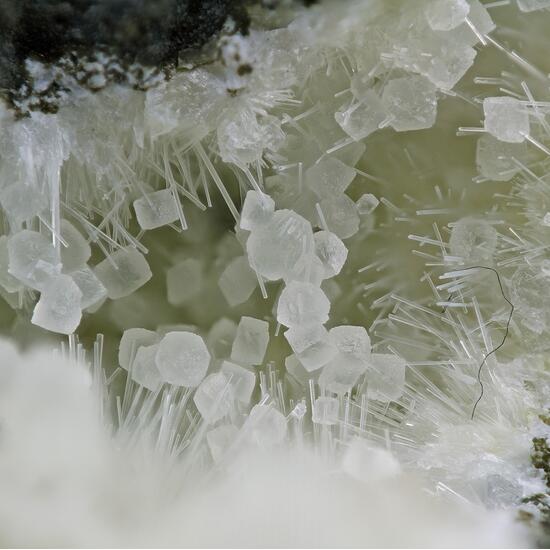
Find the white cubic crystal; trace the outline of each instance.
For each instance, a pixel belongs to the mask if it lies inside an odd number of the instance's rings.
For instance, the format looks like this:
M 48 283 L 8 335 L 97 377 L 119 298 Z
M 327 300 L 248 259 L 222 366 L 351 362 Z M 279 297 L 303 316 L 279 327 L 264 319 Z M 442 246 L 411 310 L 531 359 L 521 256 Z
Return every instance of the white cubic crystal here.
M 119 364 L 123 369 L 128 370 L 131 362 L 140 347 L 145 346 L 149 347 L 158 342 L 159 338 L 155 332 L 141 328 L 131 328 L 124 331 L 119 344 L 119 349 L 118 358 Z
M 436 88 L 428 79 L 420 75 L 412 75 L 391 80 L 385 85 L 382 97 L 382 102 L 388 114 L 391 118 L 390 124 L 397 132 L 405 131 L 418 130 L 432 127 L 435 122 L 437 109 Z
M 330 302 L 322 290 L 318 287 L 310 283 L 293 281 L 286 285 L 279 298 L 277 309 L 277 321 L 281 324 L 289 328 L 293 327 L 324 324 L 328 319 L 328 315 L 330 308 Z
M 114 251 L 108 258 L 98 264 L 94 270 L 96 275 L 107 290 L 108 297 L 112 299 L 118 299 L 129 295 L 142 286 L 151 278 L 152 274 L 148 264 L 144 256 L 133 247 L 128 247 Z
M 9 293 L 15 292 L 21 289 L 23 285 L 19 280 L 9 273 L 9 262 L 8 239 L 6 236 L 0 236 L 0 285 Z
M 252 190 L 247 192 L 241 213 L 240 224 L 240 228 L 246 230 L 251 231 L 256 227 L 266 224 L 271 218 L 275 210 L 275 203 L 269 195 Z
M 347 258 L 348 250 L 340 238 L 330 231 L 319 231 L 314 234 L 315 250 L 317 256 L 322 262 L 324 273 L 323 279 L 327 279 L 335 276 L 339 274 Z
M 250 108 L 234 109 L 231 115 L 224 117 L 217 127 L 217 136 L 220 155 L 224 162 L 233 163 L 239 166 L 243 166 L 260 160 L 266 148 L 274 152 L 283 144 L 285 136 L 280 127 L 281 121 L 272 115 L 265 115 L 260 118 Z
M 91 249 L 89 244 L 82 234 L 67 220 L 61 220 L 60 229 L 61 227 L 61 235 L 67 246 L 61 244 L 60 248 L 61 254 L 61 259 L 63 266 L 63 272 L 70 273 L 84 267 L 91 255 Z
M 91 269 L 86 264 L 85 266 L 69 274 L 82 293 L 81 308 L 85 309 L 94 305 L 104 299 L 107 295 L 107 291 Z
M 215 322 L 210 329 L 207 336 L 207 345 L 212 354 L 217 358 L 225 358 L 230 356 L 231 349 L 237 330 L 237 324 L 231 320 L 226 318 L 222 318 Z
M 497 139 L 488 133 L 478 138 L 476 152 L 476 161 L 478 169 L 481 175 L 488 179 L 496 181 L 509 181 L 518 173 L 522 170 L 521 166 L 513 160 L 521 161 L 527 154 L 527 147 L 525 142 L 521 143 L 508 143 Z
M 189 332 L 169 332 L 161 340 L 156 357 L 156 363 L 164 381 L 177 386 L 194 387 L 198 386 L 205 376 L 210 362 L 210 355 L 203 340 L 199 335 Z
M 354 179 L 356 174 L 355 170 L 336 158 L 324 158 L 305 171 L 305 183 L 318 197 L 323 198 L 337 197 L 343 193 Z
M 529 115 L 526 109 L 518 99 L 511 97 L 490 97 L 484 99 L 483 104 L 484 115 L 485 117 L 484 126 L 485 130 L 501 141 L 512 143 L 519 143 L 524 141 L 530 130 Z
M 470 10 L 470 6 L 466 0 L 435 0 L 426 5 L 426 14 L 429 25 L 433 30 L 440 31 L 448 31 L 455 28 L 464 22 Z
M 322 340 L 328 340 L 328 331 L 323 325 L 319 324 L 320 325 L 312 325 L 298 326 L 288 329 L 285 333 L 285 337 L 295 353 L 299 353 L 305 350 L 314 344 Z
M 203 287 L 203 267 L 201 261 L 193 258 L 189 258 L 175 265 L 167 270 L 166 278 L 167 290 L 167 299 L 170 304 L 176 306 L 183 305 L 197 296 L 201 291 Z
M 156 354 L 158 350 L 158 344 L 147 346 L 142 346 L 138 348 L 130 369 L 132 379 L 138 384 L 151 391 L 155 391 L 162 385 L 162 379 L 159 371 L 156 365 L 155 360 Z
M 278 280 L 291 273 L 299 263 L 311 258 L 314 249 L 313 232 L 310 223 L 303 217 L 290 210 L 280 210 L 275 212 L 269 222 L 253 231 L 247 241 L 246 248 L 251 266 L 268 280 Z
M 256 275 L 250 267 L 248 260 L 245 256 L 240 256 L 231 260 L 222 273 L 219 279 L 218 284 L 228 304 L 232 307 L 246 302 L 251 296 L 258 284 L 258 280 Z
M 237 400 L 245 404 L 250 402 L 256 382 L 256 377 L 254 373 L 234 363 L 227 361 L 223 361 L 221 367 L 221 372 L 228 378 L 233 394 Z
M 172 190 L 168 189 L 158 191 L 149 193 L 138 199 L 133 203 L 138 223 L 142 229 L 147 230 L 154 229 L 172 223 L 178 219 L 178 212 L 177 203 Z
M 314 376 L 307 371 L 294 354 L 293 354 L 285 358 L 285 367 L 288 373 L 297 381 L 302 385 L 306 385 L 310 379 Z
M 335 113 L 335 120 L 348 135 L 355 140 L 358 141 L 368 136 L 377 130 L 382 122 L 386 119 L 387 114 L 381 101 L 377 94 L 372 90 L 365 93 L 362 100 L 353 104 L 349 107 Z
M 285 416 L 271 405 L 257 405 L 252 408 L 243 429 L 249 431 L 252 439 L 255 442 L 261 447 L 269 447 L 280 443 L 285 439 L 287 430 L 287 424 Z
M 366 364 L 371 354 L 371 345 L 370 338 L 365 328 L 361 326 L 342 325 L 335 327 L 330 330 L 329 335 L 331 341 L 340 353 L 361 364 Z
M 207 443 L 214 462 L 219 462 L 226 451 L 235 440 L 238 430 L 234 425 L 221 425 L 209 431 L 206 435 Z
M 493 21 L 487 9 L 480 0 L 467 0 L 470 6 L 470 10 L 468 15 L 468 19 L 476 29 L 479 34 L 486 35 L 493 31 L 496 27 L 496 25 Z M 468 26 L 468 29 L 471 35 L 475 34 Z M 468 24 L 464 23 L 462 27 L 466 28 Z M 475 37 L 476 43 L 480 40 L 476 37 Z
M 493 226 L 484 220 L 467 217 L 461 219 L 454 224 L 452 228 L 450 240 L 450 248 L 452 256 L 457 256 L 471 262 L 485 261 L 492 258 L 496 248 L 497 242 L 497 232 Z
M 367 394 L 369 398 L 385 402 L 397 400 L 402 396 L 405 388 L 405 381 L 406 361 L 398 356 L 392 354 L 376 353 L 370 355 L 369 362 L 369 366 L 367 374 Z
M 537 11 L 543 9 L 550 8 L 550 0 L 517 0 L 518 8 L 523 12 L 528 12 Z
M 350 444 L 344 454 L 342 464 L 342 470 L 353 478 L 365 483 L 375 482 L 393 478 L 397 476 L 401 473 L 401 468 L 400 464 L 393 454 L 389 451 L 375 446 L 362 439 L 356 437 Z
M 300 363 L 308 372 L 312 372 L 326 365 L 330 360 L 334 358 L 338 350 L 332 343 L 329 338 L 328 331 L 321 325 L 309 325 L 304 327 L 300 326 L 291 328 L 285 332 L 285 336 L 294 352 L 297 359 Z
M 427 56 L 420 54 L 426 66 L 421 68 L 420 72 L 438 87 L 447 90 L 452 89 L 456 84 L 473 64 L 476 56 L 476 51 L 474 48 L 454 43 L 444 43 L 435 45 L 427 53 L 432 54 Z
M 81 317 L 81 302 L 82 294 L 78 287 L 71 277 L 66 275 L 58 275 L 47 282 L 42 290 L 40 298 L 35 307 L 31 322 L 36 325 L 53 332 L 64 334 L 70 334 L 74 332 L 80 323 Z
M 198 410 L 206 423 L 214 423 L 228 414 L 231 408 L 233 401 L 233 396 L 228 377 L 221 373 L 215 373 L 206 377 L 197 388 L 193 400 Z
M 263 361 L 269 340 L 269 324 L 265 321 L 259 319 L 243 316 L 240 320 L 237 330 L 236 336 L 233 342 L 231 354 L 231 359 L 236 362 L 251 365 L 260 365 Z
M 284 280 L 287 284 L 292 281 L 297 281 L 310 283 L 316 286 L 320 286 L 325 277 L 325 269 L 321 260 L 315 253 L 308 258 L 304 258 L 297 264 L 291 272 L 285 274 Z
M 360 216 L 365 216 L 369 215 L 376 209 L 379 204 L 379 200 L 372 194 L 368 193 L 369 194 L 364 194 L 358 199 L 356 203 L 356 207 L 357 211 Z
M 315 401 L 313 406 L 312 421 L 317 424 L 330 426 L 338 423 L 339 403 L 338 399 L 331 397 L 318 397 Z
M 339 395 L 343 395 L 352 389 L 358 381 L 361 376 L 368 367 L 355 360 L 351 359 L 349 355 L 338 353 L 328 364 L 324 366 L 319 378 L 319 385 L 323 388 Z
M 342 239 L 346 239 L 356 234 L 359 229 L 359 218 L 355 204 L 349 196 L 345 195 L 339 196 L 341 197 L 321 200 L 320 207 L 328 230 L 332 232 Z
M 9 273 L 30 288 L 41 290 L 50 279 L 61 273 L 61 265 L 58 254 L 51 242 L 43 235 L 37 232 L 28 230 L 23 230 L 8 238 Z

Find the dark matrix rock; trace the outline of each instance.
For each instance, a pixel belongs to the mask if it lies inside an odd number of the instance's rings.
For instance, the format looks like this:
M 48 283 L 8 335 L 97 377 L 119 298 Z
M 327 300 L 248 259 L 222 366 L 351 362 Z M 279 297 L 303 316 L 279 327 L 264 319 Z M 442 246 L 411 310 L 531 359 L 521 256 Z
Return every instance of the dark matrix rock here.
M 24 59 L 31 57 L 51 63 L 66 53 L 75 51 L 78 55 L 89 56 L 99 48 L 131 63 L 136 61 L 144 65 L 161 66 L 175 62 L 180 51 L 188 49 L 197 49 L 222 29 L 225 22 L 232 17 L 240 30 L 246 30 L 247 18 L 243 0 L 0 0 L 0 87 L 5 90 L 20 86 L 24 81 Z

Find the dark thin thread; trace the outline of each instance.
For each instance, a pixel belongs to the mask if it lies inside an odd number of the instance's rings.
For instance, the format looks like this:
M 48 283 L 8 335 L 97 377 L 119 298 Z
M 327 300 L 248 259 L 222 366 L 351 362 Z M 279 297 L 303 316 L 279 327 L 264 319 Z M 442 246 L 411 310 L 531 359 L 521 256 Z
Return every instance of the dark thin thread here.
M 508 337 L 510 324 L 515 307 L 513 303 L 508 299 L 504 291 L 500 276 L 497 270 L 491 267 L 485 266 L 472 266 L 467 268 L 463 268 L 463 271 L 477 269 L 483 269 L 491 271 L 496 275 L 499 287 L 503 298 L 510 306 L 510 310 L 503 338 L 500 344 L 485 354 L 482 361 L 479 366 L 477 374 L 477 378 L 480 388 L 480 394 L 473 407 L 471 415 L 471 419 L 473 421 L 477 406 L 483 397 L 484 393 L 484 386 L 480 376 L 487 359 L 504 345 Z M 446 308 L 442 311 L 444 312 Z

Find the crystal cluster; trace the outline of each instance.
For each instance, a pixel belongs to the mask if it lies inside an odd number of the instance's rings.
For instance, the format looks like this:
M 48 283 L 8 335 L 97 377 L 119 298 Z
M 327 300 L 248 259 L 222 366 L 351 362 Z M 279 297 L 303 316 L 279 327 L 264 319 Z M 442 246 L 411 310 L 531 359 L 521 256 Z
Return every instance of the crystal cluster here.
M 274 11 L 251 6 L 252 31 L 246 36 L 225 29 L 214 58 L 183 66 L 141 90 L 105 82 L 96 91 L 71 89 L 57 113 L 15 118 L 9 108 L 0 105 L 0 201 L 4 231 L 0 239 L 0 292 L 6 303 L 6 332 L 24 345 L 35 336 L 62 335 L 62 353 L 90 367 L 93 390 L 117 446 L 174 472 L 176 492 L 201 474 L 242 472 L 246 453 L 312 448 L 328 469 L 369 488 L 413 473 L 438 505 L 447 499 L 513 515 L 519 508 L 536 523 L 545 508 L 534 496 L 549 491 L 540 471 L 541 442 L 550 437 L 545 409 L 550 405 L 546 365 L 550 328 L 550 190 L 550 110 L 548 68 L 524 58 L 520 37 L 525 21 L 550 21 L 545 0 L 524 0 L 483 3 L 478 0 L 357 0 L 306 7 L 289 2 L 266 2 Z M 529 457 L 536 438 L 538 453 L 532 464 Z

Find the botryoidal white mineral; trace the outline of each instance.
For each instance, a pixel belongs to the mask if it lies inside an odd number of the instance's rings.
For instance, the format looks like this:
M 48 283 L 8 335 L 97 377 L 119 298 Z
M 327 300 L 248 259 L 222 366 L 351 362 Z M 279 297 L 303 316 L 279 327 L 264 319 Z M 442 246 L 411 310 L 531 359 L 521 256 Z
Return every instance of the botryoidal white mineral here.
M 4 231 L 0 239 L 0 285 L 4 334 L 19 346 L 60 334 L 54 354 L 21 356 L 10 343 L 0 342 L 1 485 L 6 502 L 0 508 L 7 544 L 157 545 L 520 546 L 547 542 L 549 461 L 550 223 L 550 65 L 528 42 L 544 40 L 550 19 L 546 0 L 395 0 L 325 1 L 308 8 L 281 1 L 272 12 L 253 7 L 251 34 L 222 36 L 218 58 L 181 70 L 144 92 L 112 84 L 98 92 L 67 93 L 56 115 L 37 112 L 16 121 L 8 108 L 0 104 L 0 201 Z M 34 64 L 35 79 L 47 67 Z

